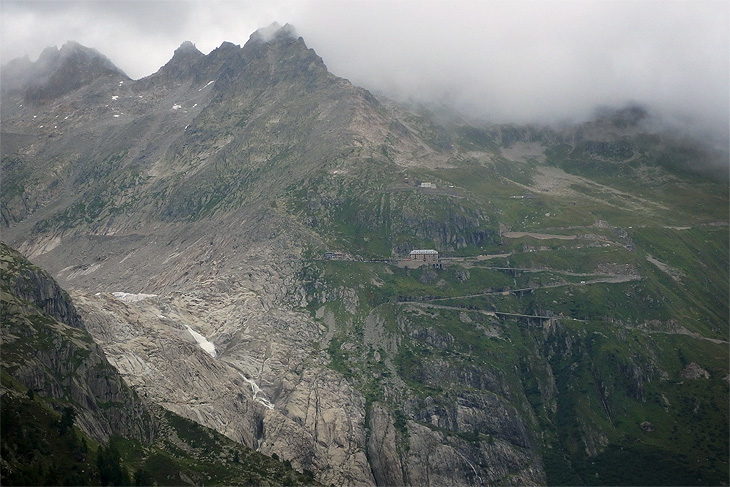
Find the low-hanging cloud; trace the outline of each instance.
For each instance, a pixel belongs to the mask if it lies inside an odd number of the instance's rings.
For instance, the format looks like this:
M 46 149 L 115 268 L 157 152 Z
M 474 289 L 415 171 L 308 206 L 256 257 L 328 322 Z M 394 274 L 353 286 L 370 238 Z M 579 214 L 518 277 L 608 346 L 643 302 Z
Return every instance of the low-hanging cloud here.
M 191 40 L 205 53 L 226 41 L 243 44 L 254 30 L 274 22 L 293 24 L 309 46 L 315 49 L 334 73 L 372 90 L 415 101 L 444 103 L 494 122 L 542 122 L 587 119 L 598 105 L 621 105 L 632 102 L 648 105 L 668 120 L 726 140 L 729 128 L 730 92 L 730 4 L 724 0 L 611 2 L 579 0 L 551 1 L 326 1 L 110 1 L 89 2 L 5 0 L 0 5 L 2 16 L 2 63 L 27 53 L 34 59 L 44 47 L 74 40 L 101 51 L 134 79 L 149 75 L 165 63 L 182 40 Z

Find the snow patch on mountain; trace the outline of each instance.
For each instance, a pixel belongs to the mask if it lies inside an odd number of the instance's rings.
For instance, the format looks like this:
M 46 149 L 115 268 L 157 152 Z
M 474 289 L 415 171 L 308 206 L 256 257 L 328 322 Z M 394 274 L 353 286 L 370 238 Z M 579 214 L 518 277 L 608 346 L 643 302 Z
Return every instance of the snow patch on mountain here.
M 134 294 L 135 293 L 117 292 L 112 292 L 112 295 L 118 299 L 125 302 L 136 302 L 141 301 L 148 298 L 156 297 L 158 295 L 152 294 L 144 294 L 140 293 Z
M 215 345 L 209 341 L 202 335 L 193 330 L 189 325 L 185 325 L 187 329 L 191 335 L 196 341 L 201 348 L 212 357 L 216 357 L 217 354 L 215 349 Z

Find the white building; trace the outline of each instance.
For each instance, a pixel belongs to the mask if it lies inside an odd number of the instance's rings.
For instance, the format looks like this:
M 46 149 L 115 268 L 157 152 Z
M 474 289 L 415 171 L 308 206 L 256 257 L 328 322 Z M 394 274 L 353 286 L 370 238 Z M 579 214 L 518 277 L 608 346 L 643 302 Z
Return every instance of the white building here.
M 429 250 L 412 250 L 410 253 L 410 259 L 420 261 L 432 263 L 438 262 L 439 255 L 437 251 L 428 249 Z

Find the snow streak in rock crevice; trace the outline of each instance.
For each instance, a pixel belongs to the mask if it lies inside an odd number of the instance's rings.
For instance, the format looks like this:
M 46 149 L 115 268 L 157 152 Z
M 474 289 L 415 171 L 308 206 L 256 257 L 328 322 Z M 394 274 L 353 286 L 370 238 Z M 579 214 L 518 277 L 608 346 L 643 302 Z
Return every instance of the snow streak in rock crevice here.
M 148 298 L 156 297 L 158 295 L 152 294 L 146 294 L 138 293 L 138 294 L 122 292 L 112 292 L 112 295 L 116 298 L 124 302 L 136 302 L 141 301 Z
M 191 335 L 196 341 L 200 347 L 212 357 L 216 357 L 215 345 L 209 341 L 202 335 L 193 330 L 189 325 L 185 325 L 187 329 Z
M 248 378 L 239 372 L 239 374 L 251 387 L 253 395 L 252 399 L 263 405 L 269 409 L 274 409 L 274 405 L 267 399 L 263 397 L 259 397 L 259 393 L 262 392 L 259 386 L 253 380 Z

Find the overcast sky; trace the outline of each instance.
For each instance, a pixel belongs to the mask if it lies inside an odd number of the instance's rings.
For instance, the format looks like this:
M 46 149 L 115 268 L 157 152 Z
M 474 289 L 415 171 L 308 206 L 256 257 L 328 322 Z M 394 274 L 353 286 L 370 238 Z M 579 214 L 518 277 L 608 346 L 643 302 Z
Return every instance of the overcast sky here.
M 665 117 L 727 136 L 730 105 L 730 2 L 725 0 L 635 1 L 542 0 L 538 1 L 447 0 L 396 1 L 386 0 L 149 1 L 1 0 L 0 5 L 0 51 L 3 63 L 26 54 L 34 61 L 43 48 L 74 40 L 100 51 L 134 79 L 150 75 L 170 58 L 176 46 L 188 39 L 206 54 L 226 40 L 243 45 L 253 31 L 274 21 L 293 24 L 310 47 L 314 48 L 334 74 L 350 79 L 354 84 L 408 98 L 451 104 L 497 122 L 584 119 L 598 106 L 638 102 L 658 108 Z

